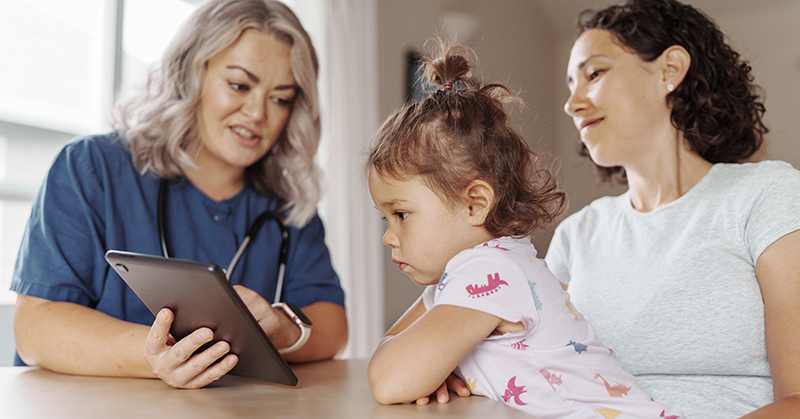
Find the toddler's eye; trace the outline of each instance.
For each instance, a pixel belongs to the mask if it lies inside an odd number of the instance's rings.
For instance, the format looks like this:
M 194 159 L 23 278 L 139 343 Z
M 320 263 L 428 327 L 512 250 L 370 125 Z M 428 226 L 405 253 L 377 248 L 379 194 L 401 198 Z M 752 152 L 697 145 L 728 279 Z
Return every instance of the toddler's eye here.
M 408 214 L 407 212 L 399 211 L 395 211 L 394 214 L 396 216 L 402 220 L 404 220 L 407 218 Z

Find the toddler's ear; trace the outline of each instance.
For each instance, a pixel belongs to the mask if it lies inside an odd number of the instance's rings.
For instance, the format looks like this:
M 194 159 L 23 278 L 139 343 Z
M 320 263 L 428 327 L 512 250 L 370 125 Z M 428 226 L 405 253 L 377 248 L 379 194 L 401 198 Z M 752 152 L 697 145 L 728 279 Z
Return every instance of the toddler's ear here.
M 467 187 L 465 191 L 465 196 L 470 217 L 474 226 L 480 226 L 484 224 L 489 212 L 493 206 L 494 200 L 494 189 L 486 182 L 482 180 L 473 180 Z

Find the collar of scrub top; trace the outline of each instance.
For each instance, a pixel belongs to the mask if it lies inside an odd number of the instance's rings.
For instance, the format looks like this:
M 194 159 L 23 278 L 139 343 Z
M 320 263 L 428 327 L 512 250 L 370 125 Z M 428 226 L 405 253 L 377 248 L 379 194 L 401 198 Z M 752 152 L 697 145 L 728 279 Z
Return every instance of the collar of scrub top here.
M 289 234 L 288 229 L 282 221 L 279 213 L 267 210 L 261 213 L 250 225 L 246 232 L 245 236 L 225 272 L 226 276 L 229 280 L 232 272 L 243 253 L 252 239 L 260 229 L 266 220 L 271 219 L 278 223 L 282 236 L 280 249 L 279 268 L 278 278 L 275 297 L 273 302 L 277 303 L 281 301 L 281 297 L 284 279 L 285 266 L 288 258 L 289 238 Z M 162 178 L 159 183 L 159 187 L 157 205 L 157 218 L 159 237 L 161 246 L 162 254 L 165 258 L 169 258 L 169 254 L 166 243 L 166 237 L 164 217 L 164 204 L 167 186 L 166 181 Z

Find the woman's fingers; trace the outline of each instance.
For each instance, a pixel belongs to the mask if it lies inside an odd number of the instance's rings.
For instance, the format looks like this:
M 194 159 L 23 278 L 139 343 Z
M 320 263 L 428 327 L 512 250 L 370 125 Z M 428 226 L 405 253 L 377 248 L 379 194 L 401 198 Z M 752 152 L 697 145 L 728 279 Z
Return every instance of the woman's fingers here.
M 143 350 L 143 354 L 146 359 L 163 351 L 169 336 L 169 330 L 173 320 L 173 315 L 170 309 L 163 308 L 157 315 L 155 320 L 148 333 Z
M 229 372 L 238 363 L 238 357 L 233 354 L 229 354 L 216 364 L 213 363 L 218 357 L 213 358 L 212 364 L 211 366 L 198 363 L 194 371 L 201 371 L 188 381 L 179 387 L 190 389 L 197 388 L 201 388 L 217 380 Z M 228 351 L 226 350 L 220 356 L 224 355 Z M 203 353 L 210 351 L 210 349 Z
M 197 388 L 202 387 L 218 379 L 229 372 L 238 363 L 238 356 L 231 354 L 218 363 L 214 363 L 230 351 L 230 346 L 227 342 L 219 341 L 202 352 L 195 354 L 198 349 L 212 340 L 214 336 L 214 332 L 207 328 L 198 329 L 179 341 L 172 344 L 169 333 L 169 329 L 174 317 L 171 311 L 163 308 L 158 314 L 148 334 L 143 350 L 143 355 L 151 367 L 155 375 L 171 386 L 181 388 Z
M 289 346 L 296 341 L 299 336 L 299 328 L 289 321 L 287 317 L 272 307 L 273 306 L 257 293 L 245 287 L 236 284 L 234 288 L 253 316 L 272 342 L 280 348 Z

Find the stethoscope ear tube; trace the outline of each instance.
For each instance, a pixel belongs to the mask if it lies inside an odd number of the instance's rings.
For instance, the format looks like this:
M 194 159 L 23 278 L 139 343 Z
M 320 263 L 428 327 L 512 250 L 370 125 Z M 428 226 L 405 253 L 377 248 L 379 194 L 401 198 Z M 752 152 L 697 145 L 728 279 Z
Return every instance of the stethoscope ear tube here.
M 162 254 L 164 258 L 169 258 L 166 242 L 166 236 L 164 228 L 164 198 L 166 187 L 166 183 L 162 178 L 159 182 L 159 186 L 157 204 L 157 226 L 159 235 Z

